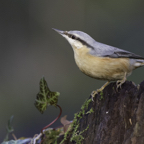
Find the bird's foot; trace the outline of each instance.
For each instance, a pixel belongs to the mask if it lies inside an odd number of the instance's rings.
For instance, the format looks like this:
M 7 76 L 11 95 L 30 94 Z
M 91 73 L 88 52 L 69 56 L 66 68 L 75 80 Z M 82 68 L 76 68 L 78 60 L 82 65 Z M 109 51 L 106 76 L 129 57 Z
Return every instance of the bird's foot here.
M 98 90 L 94 91 L 92 91 L 91 96 L 92 101 L 94 102 L 94 98 L 97 93 L 98 95 Z
M 125 83 L 126 79 L 126 73 L 124 77 L 122 80 L 118 80 L 116 83 L 117 89 L 116 87 L 117 93 L 119 88 L 121 89 L 122 84 Z
M 118 80 L 116 83 L 117 88 L 117 92 L 120 87 L 121 90 L 121 85 L 124 83 L 122 81 Z
M 92 97 L 92 101 L 95 101 L 93 99 L 95 96 L 97 94 L 102 91 L 103 91 L 103 90 L 109 83 L 109 81 L 105 83 L 101 88 L 96 90 L 97 91 L 92 91 L 91 95 Z

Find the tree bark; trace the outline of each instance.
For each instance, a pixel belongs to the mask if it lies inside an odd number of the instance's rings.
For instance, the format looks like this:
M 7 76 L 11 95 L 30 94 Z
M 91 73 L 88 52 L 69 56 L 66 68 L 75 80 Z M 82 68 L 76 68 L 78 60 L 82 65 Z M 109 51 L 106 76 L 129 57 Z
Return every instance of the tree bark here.
M 83 131 L 85 132 L 81 134 L 84 138 L 81 142 L 83 144 L 144 144 L 144 81 L 137 87 L 136 85 L 131 82 L 127 81 L 122 85 L 122 88 L 117 91 L 116 88 L 116 83 L 111 83 L 103 90 L 103 94 L 100 94 L 100 93 L 95 96 L 94 101 L 89 104 L 88 108 L 82 118 L 79 118 L 79 124 L 78 131 L 79 133 Z M 64 144 L 72 144 L 77 143 L 74 141 L 70 142 L 71 135 L 70 134 L 64 142 Z M 87 113 L 92 107 L 94 111 L 94 112 L 89 114 Z M 63 137 L 62 135 L 62 137 L 58 139 L 58 143 L 60 142 Z M 89 128 L 85 131 L 84 131 L 86 129 L 89 124 Z M 102 98 L 103 95 L 103 100 Z

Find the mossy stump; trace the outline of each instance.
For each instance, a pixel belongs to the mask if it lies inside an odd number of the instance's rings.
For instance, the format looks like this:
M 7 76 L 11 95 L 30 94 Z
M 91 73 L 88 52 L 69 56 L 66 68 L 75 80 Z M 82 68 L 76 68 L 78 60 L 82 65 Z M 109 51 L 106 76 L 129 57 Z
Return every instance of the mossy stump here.
M 79 123 L 79 125 L 77 131 L 77 136 L 80 132 L 85 131 L 80 135 L 82 135 L 84 139 L 79 143 L 86 144 L 144 144 L 144 80 L 139 86 L 135 86 L 132 82 L 126 81 L 122 86 L 122 88 L 117 91 L 116 88 L 116 83 L 111 83 L 104 89 L 102 93 L 97 94 L 94 99 L 94 102 L 90 102 L 88 108 L 85 112 L 85 113 L 82 117 L 78 119 Z M 74 140 L 70 141 L 74 127 L 68 136 L 67 134 L 67 139 L 62 143 L 64 144 L 73 144 L 77 143 Z M 64 136 L 62 136 L 58 138 L 57 143 L 60 143 Z M 92 108 L 94 112 L 90 113 L 87 113 Z M 86 128 L 89 126 L 88 130 Z

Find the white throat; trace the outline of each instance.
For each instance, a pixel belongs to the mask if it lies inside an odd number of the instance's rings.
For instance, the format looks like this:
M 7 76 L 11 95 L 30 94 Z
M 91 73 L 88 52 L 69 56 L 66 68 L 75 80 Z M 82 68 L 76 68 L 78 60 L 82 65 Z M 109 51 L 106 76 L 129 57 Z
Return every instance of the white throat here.
M 83 46 L 83 44 L 77 40 L 72 39 L 67 36 L 63 35 L 63 37 L 65 37 L 72 47 L 74 46 L 78 49 L 82 48 Z

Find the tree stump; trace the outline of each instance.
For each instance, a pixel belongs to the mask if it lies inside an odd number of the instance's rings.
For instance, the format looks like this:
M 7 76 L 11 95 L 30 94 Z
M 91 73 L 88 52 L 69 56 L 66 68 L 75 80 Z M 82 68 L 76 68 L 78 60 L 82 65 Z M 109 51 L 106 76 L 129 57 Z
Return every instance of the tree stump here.
M 126 81 L 122 86 L 122 88 L 117 91 L 116 88 L 116 83 L 111 83 L 105 88 L 101 94 L 100 93 L 95 96 L 94 101 L 89 104 L 88 108 L 82 118 L 79 118 L 79 122 L 78 133 L 82 132 L 83 131 L 82 135 L 84 139 L 80 142 L 83 144 L 144 144 L 144 80 L 139 86 L 135 86 L 132 82 Z M 63 143 L 64 144 L 75 144 L 76 142 L 74 141 L 70 142 L 70 139 L 72 135 L 71 133 Z M 58 144 L 63 139 L 63 135 L 57 140 Z M 94 112 L 89 114 L 90 113 L 86 113 L 92 108 L 93 108 Z M 89 129 L 85 130 L 86 129 L 89 124 Z

